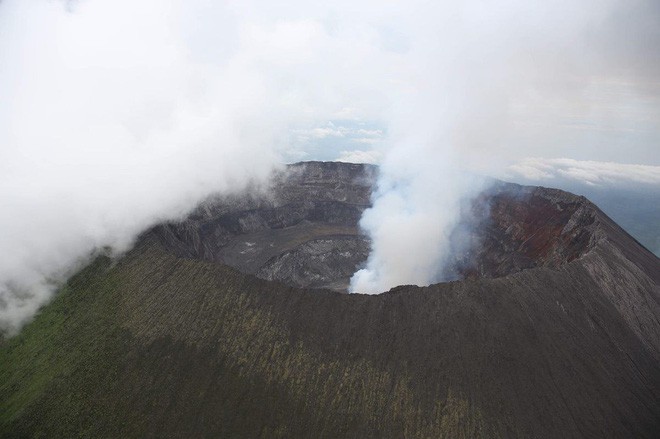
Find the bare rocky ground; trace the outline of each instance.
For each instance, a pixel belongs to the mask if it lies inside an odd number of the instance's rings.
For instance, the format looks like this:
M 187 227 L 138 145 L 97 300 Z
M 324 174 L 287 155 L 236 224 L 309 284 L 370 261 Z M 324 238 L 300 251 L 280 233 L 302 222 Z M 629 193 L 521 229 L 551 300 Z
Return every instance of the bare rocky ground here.
M 370 204 L 371 188 L 375 179 L 376 168 L 366 165 L 326 162 L 308 162 L 288 166 L 287 170 L 277 175 L 270 188 L 252 191 L 249 196 L 210 199 L 185 221 L 156 227 L 155 232 L 166 246 L 179 256 L 219 262 L 264 279 L 281 281 L 292 286 L 324 288 L 345 292 L 352 274 L 366 262 L 370 248 L 369 240 L 358 227 L 361 214 Z M 504 276 L 525 269 L 540 266 L 557 267 L 582 255 L 594 245 L 595 208 L 586 199 L 558 190 L 494 182 L 492 186 L 478 197 L 467 211 L 457 241 L 468 242 L 455 254 L 444 278 L 451 279 Z
M 379 295 L 345 294 L 313 285 L 343 289 L 352 270 L 365 259 L 369 245 L 356 226 L 362 210 L 367 207 L 374 168 L 336 163 L 293 165 L 293 179 L 282 177 L 272 194 L 209 201 L 183 223 L 162 225 L 144 234 L 134 249 L 117 262 L 101 258 L 75 276 L 23 332 L 0 346 L 0 437 L 381 437 L 660 438 L 660 261 L 586 199 L 552 189 L 496 184 L 474 202 L 470 238 L 476 245 L 463 254 L 457 254 L 450 275 L 459 280 L 424 287 L 401 286 Z
M 184 222 L 164 225 L 156 229 L 164 244 L 181 256 L 219 262 L 267 280 L 276 280 L 298 287 L 328 288 L 345 292 L 351 276 L 369 255 L 369 240 L 359 229 L 358 223 L 363 211 L 370 205 L 371 188 L 374 181 L 376 169 L 369 165 L 324 162 L 308 162 L 290 166 L 275 177 L 271 186 L 246 196 L 210 199 Z

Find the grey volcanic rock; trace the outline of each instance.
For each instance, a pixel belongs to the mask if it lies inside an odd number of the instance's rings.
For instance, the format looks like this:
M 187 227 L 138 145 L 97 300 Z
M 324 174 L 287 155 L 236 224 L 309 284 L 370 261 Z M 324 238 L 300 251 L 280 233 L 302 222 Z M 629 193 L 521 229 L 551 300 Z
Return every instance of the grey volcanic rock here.
M 470 277 L 500 277 L 526 269 L 540 266 L 557 267 L 583 255 L 596 244 L 600 233 L 597 224 L 598 208 L 584 198 L 555 189 L 536 187 L 527 187 L 506 183 L 496 182 L 473 202 L 472 211 L 465 215 L 465 224 L 470 242 L 467 253 L 456 253 L 453 269 L 459 278 Z
M 161 225 L 156 231 L 165 245 L 183 257 L 219 262 L 268 280 L 276 280 L 298 287 L 328 288 L 339 291 L 346 291 L 351 275 L 366 262 L 369 252 L 369 240 L 360 230 L 358 223 L 363 211 L 370 205 L 370 195 L 376 172 L 374 166 L 329 162 L 309 162 L 291 165 L 273 178 L 269 188 L 237 197 L 210 199 L 182 223 Z M 445 279 L 455 279 L 504 276 L 525 269 L 541 266 L 557 267 L 582 255 L 594 245 L 597 233 L 594 221 L 597 209 L 587 199 L 558 190 L 496 182 L 478 197 L 464 216 L 464 222 L 452 238 L 457 247 L 444 275 Z
M 276 174 L 268 188 L 254 191 L 246 196 L 211 199 L 202 205 L 183 223 L 163 225 L 156 230 L 165 244 L 180 256 L 220 262 L 267 280 L 277 280 L 299 287 L 319 287 L 345 291 L 351 276 L 369 255 L 369 241 L 359 230 L 358 223 L 363 211 L 369 206 L 371 190 L 377 169 L 370 165 L 323 162 L 307 162 L 288 166 L 286 171 Z
M 347 288 L 350 278 L 358 266 L 364 262 L 369 251 L 370 246 L 367 238 L 362 236 L 344 235 L 332 235 L 308 241 L 267 261 L 256 274 L 260 278 L 270 280 L 278 280 L 283 282 L 305 287 L 323 287 L 341 291 Z

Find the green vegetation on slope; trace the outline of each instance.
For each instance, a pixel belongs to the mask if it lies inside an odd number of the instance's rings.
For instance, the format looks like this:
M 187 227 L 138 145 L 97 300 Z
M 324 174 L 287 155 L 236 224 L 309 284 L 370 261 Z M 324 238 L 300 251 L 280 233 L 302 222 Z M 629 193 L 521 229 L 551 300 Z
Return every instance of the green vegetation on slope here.
M 113 359 L 122 349 L 122 332 L 116 323 L 117 302 L 114 276 L 106 276 L 110 264 L 107 258 L 100 258 L 62 288 L 55 300 L 40 313 L 36 319 L 17 336 L 6 341 L 0 352 L 0 426 L 6 435 L 49 436 L 51 432 L 58 432 L 63 436 L 86 435 L 90 421 L 102 407 L 90 405 L 89 401 L 94 388 L 92 384 L 117 373 L 113 368 Z M 24 430 L 29 426 L 42 426 L 34 429 Z
M 359 437 L 371 436 L 414 437 L 471 437 L 487 435 L 481 414 L 448 388 L 440 399 L 422 403 L 409 384 L 409 375 L 381 369 L 365 358 L 350 358 L 321 352 L 293 336 L 258 300 L 266 283 L 213 264 L 174 258 L 149 240 L 117 265 L 102 257 L 71 280 L 56 297 L 21 334 L 7 341 L 0 351 L 0 434 L 9 437 L 141 437 L 145 436 L 174 437 L 220 436 L 225 437 Z M 284 295 L 290 290 L 276 284 L 271 287 Z

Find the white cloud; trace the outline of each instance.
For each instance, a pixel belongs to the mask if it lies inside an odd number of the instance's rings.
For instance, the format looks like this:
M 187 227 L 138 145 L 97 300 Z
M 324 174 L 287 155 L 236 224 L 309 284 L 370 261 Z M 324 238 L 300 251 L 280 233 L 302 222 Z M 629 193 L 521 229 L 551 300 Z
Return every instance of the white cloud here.
M 282 89 L 268 85 L 269 81 L 254 64 L 259 60 L 257 48 L 236 52 L 238 46 L 251 45 L 244 35 L 225 39 L 226 29 L 214 23 L 219 60 L 198 59 L 187 41 L 201 28 L 186 28 L 180 2 L 114 0 L 78 2 L 70 14 L 60 2 L 2 1 L 0 12 L 0 150 L 0 330 L 14 331 L 49 298 L 57 283 L 100 247 L 111 246 L 118 252 L 128 248 L 137 234 L 157 221 L 179 217 L 212 192 L 237 191 L 254 179 L 264 180 L 279 162 L 277 141 L 282 125 L 293 113 L 285 110 Z M 233 41 L 233 47 L 225 47 L 225 41 Z
M 381 138 L 383 135 L 383 131 L 378 129 L 371 129 L 373 130 L 365 129 L 358 129 L 356 132 L 357 135 L 360 135 L 366 137 Z
M 536 181 L 549 180 L 555 178 L 564 178 L 591 185 L 626 183 L 638 183 L 654 185 L 660 185 L 660 166 L 593 161 L 582 161 L 565 158 L 548 159 L 542 158 L 526 158 L 508 167 L 509 175 L 522 177 L 529 180 Z
M 376 144 L 382 141 L 381 139 L 369 137 L 364 137 L 366 138 L 355 138 L 351 139 L 352 142 L 360 144 L 369 144 L 371 145 Z
M 461 162 L 515 160 L 530 154 L 562 155 L 554 150 L 585 144 L 576 155 L 615 161 L 657 162 L 660 62 L 657 3 L 638 0 L 586 0 L 555 2 L 505 0 L 492 6 L 481 1 L 393 2 L 339 0 L 325 4 L 298 0 L 222 2 L 199 0 L 90 0 L 72 3 L 72 14 L 60 2 L 4 0 L 0 1 L 0 294 L 0 326 L 16 327 L 48 299 L 51 279 L 59 280 L 94 249 L 108 245 L 125 249 L 137 233 L 157 221 L 177 217 L 211 192 L 237 190 L 253 178 L 264 179 L 283 154 L 314 159 L 313 153 L 355 161 L 389 162 L 381 188 L 443 188 L 425 197 L 400 194 L 403 210 L 424 209 L 424 203 L 442 202 L 446 211 L 460 199 L 463 188 L 453 186 L 449 170 Z M 605 154 L 589 128 L 594 107 L 599 116 L 595 127 L 620 127 Z M 561 166 L 562 175 L 593 181 L 622 176 L 577 166 Z M 585 129 L 567 129 L 538 122 L 565 116 L 584 122 Z M 561 172 L 526 163 L 524 169 L 540 178 Z M 378 128 L 328 122 L 329 120 L 378 121 Z M 629 84 L 613 98 L 603 83 Z M 440 224 L 432 216 L 445 213 L 433 208 L 421 223 Z M 427 249 L 431 252 L 443 245 L 441 232 Z M 656 180 L 654 172 L 639 170 L 637 178 Z M 411 243 L 416 242 L 413 216 L 408 224 Z M 419 258 L 441 260 L 429 253 Z
M 387 138 L 384 129 L 378 127 L 382 125 L 376 121 L 365 121 L 358 119 L 333 120 L 324 123 L 319 126 L 290 129 L 291 141 L 285 155 L 288 161 L 293 161 L 303 157 L 318 160 L 332 160 L 356 150 L 353 161 L 360 157 L 371 162 L 375 160 L 374 156 L 365 157 L 362 151 L 366 148 L 373 150 L 381 148 Z
M 509 170 L 513 173 L 521 176 L 524 178 L 532 180 L 543 180 L 553 178 L 553 173 L 548 172 L 547 168 L 541 168 L 540 166 L 532 165 L 525 163 L 518 163 L 509 167 Z
M 313 138 L 320 139 L 328 137 L 344 137 L 344 133 L 342 129 L 338 129 L 329 127 L 325 128 L 315 128 L 308 131 Z
M 378 151 L 374 150 L 370 150 L 366 151 L 362 150 L 350 150 L 346 151 L 341 151 L 337 161 L 342 162 L 355 163 L 359 163 L 378 164 L 382 158 L 382 154 Z
M 291 131 L 298 139 L 306 141 L 324 139 L 329 137 L 342 138 L 348 138 L 350 141 L 358 143 L 375 143 L 382 140 L 384 135 L 383 131 L 379 129 L 368 129 L 347 127 L 340 125 L 338 126 L 331 121 L 325 126 L 303 129 L 296 129 Z M 350 121 L 354 124 L 356 122 Z

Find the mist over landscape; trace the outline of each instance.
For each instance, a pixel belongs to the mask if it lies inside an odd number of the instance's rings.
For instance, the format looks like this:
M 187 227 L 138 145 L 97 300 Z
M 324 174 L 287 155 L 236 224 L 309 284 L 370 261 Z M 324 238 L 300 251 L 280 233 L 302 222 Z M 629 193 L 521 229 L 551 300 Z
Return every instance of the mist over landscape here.
M 0 437 L 225 438 L 659 438 L 660 429 L 660 3 L 656 0 L 351 1 L 71 0 L 0 0 Z
M 263 184 L 284 162 L 319 158 L 375 162 L 381 165 L 372 205 L 360 223 L 373 243 L 367 265 L 353 276 L 353 291 L 376 293 L 404 283 L 424 285 L 441 280 L 440 272 L 449 255 L 448 237 L 459 220 L 459 206 L 484 186 L 465 172 L 506 178 L 525 157 L 554 157 L 607 162 L 625 178 L 642 178 L 629 163 L 647 167 L 646 192 L 658 194 L 659 56 L 658 4 L 652 1 L 556 2 L 551 5 L 512 1 L 492 7 L 479 2 L 455 3 L 341 2 L 329 7 L 297 1 L 281 4 L 190 1 L 99 2 L 7 1 L 0 4 L 0 66 L 2 185 L 0 283 L 2 328 L 15 330 L 46 302 L 60 282 L 102 248 L 120 253 L 128 249 L 138 233 L 159 221 L 180 218 L 212 193 L 234 193 L 257 181 Z M 653 231 L 630 220 L 630 228 L 655 251 Z

